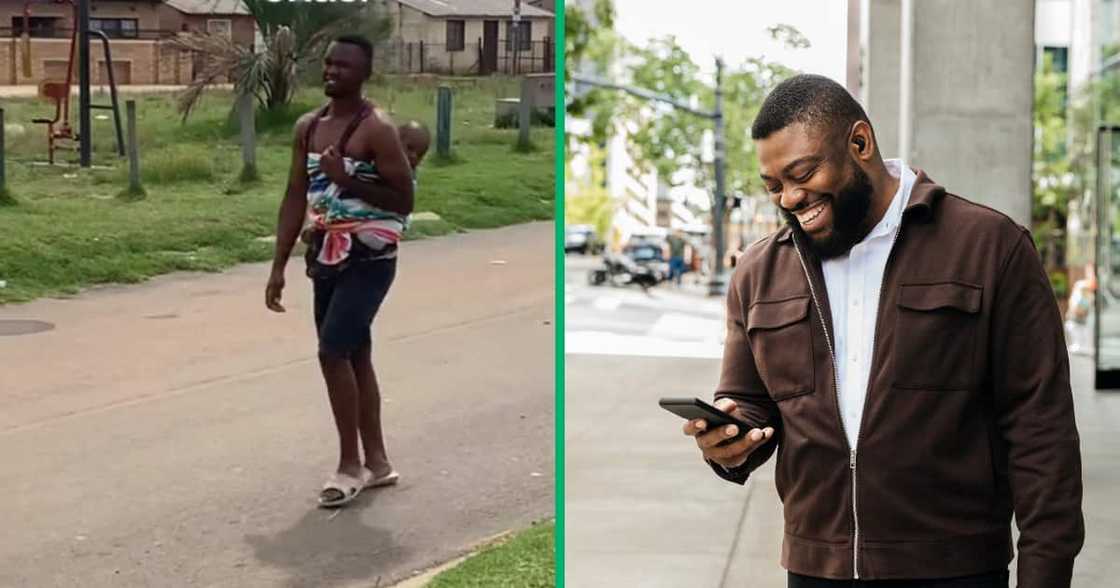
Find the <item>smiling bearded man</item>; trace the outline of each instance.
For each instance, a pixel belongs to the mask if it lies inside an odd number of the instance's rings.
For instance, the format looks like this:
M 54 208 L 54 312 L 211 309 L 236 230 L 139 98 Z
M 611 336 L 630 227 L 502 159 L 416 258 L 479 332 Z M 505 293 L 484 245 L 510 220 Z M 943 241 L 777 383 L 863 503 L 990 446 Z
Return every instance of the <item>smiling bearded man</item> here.
M 711 429 L 705 421 L 689 421 L 684 427 L 718 475 L 740 485 L 776 451 L 775 485 L 784 505 L 785 530 L 782 557 L 792 587 L 886 586 L 899 587 L 1008 587 L 1012 514 L 1020 530 L 1017 570 L 1019 588 L 1070 587 L 1073 562 L 1084 541 L 1080 452 L 1069 380 L 1069 364 L 1056 300 L 1029 232 L 1004 215 L 953 194 L 899 160 L 882 160 L 868 116 L 842 86 L 822 76 L 799 75 L 778 85 L 766 99 L 752 128 L 763 182 L 790 225 L 744 250 L 728 292 L 728 331 L 716 404 L 753 427 L 744 433 L 733 425 Z

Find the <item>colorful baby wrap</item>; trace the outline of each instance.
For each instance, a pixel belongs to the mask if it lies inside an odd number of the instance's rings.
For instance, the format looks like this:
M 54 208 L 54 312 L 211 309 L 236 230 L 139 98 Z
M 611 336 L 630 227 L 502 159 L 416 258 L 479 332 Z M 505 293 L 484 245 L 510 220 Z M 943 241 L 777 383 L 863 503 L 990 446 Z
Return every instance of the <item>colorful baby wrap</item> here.
M 338 265 L 350 255 L 353 237 L 359 238 L 363 244 L 376 251 L 395 245 L 400 241 L 408 222 L 408 217 L 377 208 L 356 197 L 342 198 L 343 190 L 329 179 L 319 166 L 320 153 L 309 153 L 307 157 L 308 191 L 308 220 L 315 228 L 326 232 L 317 259 L 323 265 Z M 346 173 L 360 181 L 372 182 L 381 180 L 371 162 L 358 161 L 345 156 L 343 160 Z

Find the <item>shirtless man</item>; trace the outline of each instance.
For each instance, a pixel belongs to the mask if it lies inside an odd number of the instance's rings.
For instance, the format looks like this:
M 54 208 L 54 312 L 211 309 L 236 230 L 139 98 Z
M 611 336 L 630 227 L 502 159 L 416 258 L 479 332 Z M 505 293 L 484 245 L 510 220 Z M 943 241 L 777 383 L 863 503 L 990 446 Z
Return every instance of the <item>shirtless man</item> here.
M 334 183 L 346 197 L 359 198 L 378 208 L 406 218 L 414 209 L 412 172 L 395 127 L 389 117 L 362 97 L 362 86 L 372 74 L 372 46 L 364 37 L 340 36 L 328 46 L 323 69 L 324 92 L 331 100 L 325 108 L 306 114 L 297 122 L 289 183 L 280 207 L 274 261 L 266 289 L 266 306 L 277 313 L 286 311 L 281 304 L 285 266 L 305 219 L 309 190 Z M 393 280 L 396 267 L 396 242 L 373 248 L 354 238 L 343 262 L 328 266 L 317 263 L 315 255 L 308 255 L 309 271 L 314 283 L 314 303 L 320 363 L 339 437 L 340 451 L 338 467 L 319 495 L 319 504 L 326 507 L 342 506 L 355 498 L 365 488 L 394 484 L 399 477 L 387 457 L 380 420 L 380 394 L 372 363 L 370 329 L 372 321 Z M 375 166 L 380 182 L 362 181 L 347 173 L 343 158 Z M 364 464 L 359 451 L 359 439 L 364 452 Z

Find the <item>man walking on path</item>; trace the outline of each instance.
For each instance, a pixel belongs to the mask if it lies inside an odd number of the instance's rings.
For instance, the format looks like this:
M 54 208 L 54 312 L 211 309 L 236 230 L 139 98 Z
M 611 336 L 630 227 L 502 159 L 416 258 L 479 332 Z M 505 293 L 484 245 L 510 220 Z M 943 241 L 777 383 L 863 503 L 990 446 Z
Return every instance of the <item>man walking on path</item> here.
M 1007 587 L 1012 550 L 1012 514 L 1020 531 L 1017 568 L 1019 588 L 1069 588 L 1074 560 L 1084 541 L 1081 461 L 1060 312 L 1029 232 L 1004 215 L 948 192 L 924 173 L 898 160 L 883 161 L 867 114 L 841 85 L 820 76 L 799 75 L 778 85 L 765 100 L 752 127 L 762 178 L 789 225 L 745 249 L 727 294 L 728 330 L 716 405 L 751 425 L 747 432 L 733 425 L 710 430 L 704 421 L 689 421 L 684 427 L 719 477 L 741 484 L 776 451 L 775 483 L 786 518 L 781 563 L 789 572 L 789 586 Z
M 385 114 L 362 97 L 362 85 L 371 75 L 372 47 L 364 37 L 343 36 L 329 46 L 324 63 L 324 92 L 331 100 L 326 107 L 302 116 L 297 123 L 289 183 L 279 213 L 275 255 L 266 293 L 266 306 L 279 313 L 285 310 L 280 304 L 285 266 L 303 224 L 309 199 L 337 191 L 341 198 L 358 198 L 387 213 L 367 239 L 365 232 L 335 234 L 332 227 L 319 227 L 311 233 L 307 269 L 314 282 L 314 308 L 319 344 L 319 358 L 339 436 L 340 456 L 337 471 L 326 483 L 318 499 L 323 506 L 340 506 L 353 500 L 363 488 L 394 484 L 399 477 L 387 458 L 380 420 L 380 396 L 371 356 L 371 323 L 395 276 L 397 245 L 404 221 L 413 209 L 413 180 L 396 128 Z M 375 170 L 379 181 L 365 181 Z M 329 255 L 323 254 L 324 244 L 339 244 L 330 246 Z M 368 171 L 360 181 L 356 176 L 362 168 Z M 364 465 L 359 452 L 359 439 L 365 454 Z

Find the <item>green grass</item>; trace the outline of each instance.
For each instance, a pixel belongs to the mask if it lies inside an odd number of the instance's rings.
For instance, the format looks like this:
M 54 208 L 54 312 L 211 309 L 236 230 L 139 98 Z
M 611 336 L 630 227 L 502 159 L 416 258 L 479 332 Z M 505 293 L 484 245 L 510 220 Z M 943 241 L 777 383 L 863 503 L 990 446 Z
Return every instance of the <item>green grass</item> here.
M 43 127 L 22 122 L 46 114 L 47 104 L 29 99 L 5 100 L 5 121 L 22 125 L 24 130 L 10 129 L 6 136 L 9 195 L 0 196 L 0 278 L 8 283 L 0 292 L 0 304 L 30 300 L 40 296 L 72 294 L 91 284 L 136 282 L 168 271 L 219 271 L 237 263 L 270 260 L 273 246 L 259 239 L 274 233 L 278 205 L 288 176 L 294 120 L 326 101 L 316 89 L 301 90 L 290 107 L 276 112 L 258 112 L 257 180 L 243 176 L 237 127 L 228 117 L 233 96 L 227 92 L 210 93 L 185 125 L 176 111 L 174 95 L 136 96 L 141 175 L 145 196 L 127 195 L 127 160 L 115 157 L 112 120 L 94 120 L 94 169 L 38 165 L 47 158 Z M 493 99 L 517 95 L 517 82 L 503 79 L 454 80 L 453 157 L 443 162 L 433 156 L 420 167 L 416 211 L 434 211 L 443 220 L 415 222 L 406 235 L 408 239 L 552 218 L 554 213 L 554 168 L 551 152 L 542 148 L 521 154 L 515 151 L 517 130 L 493 129 Z M 435 129 L 435 80 L 388 80 L 367 87 L 367 94 L 400 120 L 417 119 Z M 553 128 L 533 129 L 533 143 L 544 146 L 552 140 Z M 58 152 L 58 160 L 76 162 L 77 152 Z M 108 101 L 95 95 L 94 103 Z
M 550 522 L 546 524 L 540 524 L 518 534 L 506 542 L 486 548 L 457 566 L 438 575 L 426 588 L 458 588 L 499 586 L 513 588 L 542 588 L 555 586 L 554 533 L 554 523 Z

